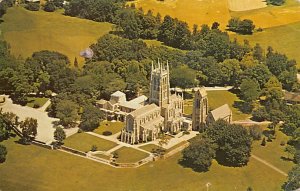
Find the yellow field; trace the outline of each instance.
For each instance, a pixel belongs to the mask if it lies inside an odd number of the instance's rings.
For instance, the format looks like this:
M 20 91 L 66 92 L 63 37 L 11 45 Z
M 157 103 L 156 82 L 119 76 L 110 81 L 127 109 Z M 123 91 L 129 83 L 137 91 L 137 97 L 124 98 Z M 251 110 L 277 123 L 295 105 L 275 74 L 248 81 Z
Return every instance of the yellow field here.
M 228 0 L 229 5 L 229 9 L 232 11 L 243 11 L 257 9 L 266 7 L 267 5 L 266 1 L 260 0 Z
M 156 0 L 139 0 L 135 2 L 137 7 L 142 7 L 145 11 L 152 10 L 155 14 L 159 12 L 162 16 L 169 15 L 185 21 L 190 24 L 190 28 L 195 24 L 201 25 L 206 24 L 212 25 L 211 24 L 216 21 L 223 24 L 220 27 L 224 29 L 230 17 L 227 0 L 200 0 L 202 1 L 196 0 L 165 0 L 164 2 L 160 2 Z
M 98 38 L 107 33 L 111 30 L 112 25 L 108 23 L 99 23 L 82 19 L 63 16 L 60 12 L 48 13 L 43 11 L 35 12 L 28 11 L 20 7 L 13 7 L 8 10 L 7 14 L 5 14 L 3 18 L 4 22 L 0 26 L 2 36 L 11 46 L 12 55 L 18 56 L 20 55 L 25 58 L 31 56 L 34 51 L 46 50 L 58 51 L 68 56 L 72 63 L 76 56 L 80 64 L 83 64 L 84 59 L 79 56 L 80 51 L 86 48 L 91 44 L 95 42 Z
M 144 11 L 151 10 L 155 13 L 159 12 L 162 16 L 169 15 L 185 21 L 192 27 L 193 24 L 199 24 L 197 25 L 207 24 L 211 25 L 215 20 L 221 24 L 220 28 L 225 29 L 229 19 L 234 16 L 253 20 L 257 27 L 266 28 L 288 24 L 300 21 L 300 2 L 296 0 L 287 0 L 285 6 L 270 6 L 263 8 L 247 11 L 231 12 L 229 9 L 229 1 L 237 1 L 235 0 L 170 0 L 166 0 L 162 2 L 155 0 L 138 0 L 135 2 L 137 7 L 142 7 Z M 242 8 L 248 0 L 243 0 Z M 251 6 L 255 5 L 256 7 L 257 3 L 251 5 Z M 260 7 L 263 5 L 259 2 Z

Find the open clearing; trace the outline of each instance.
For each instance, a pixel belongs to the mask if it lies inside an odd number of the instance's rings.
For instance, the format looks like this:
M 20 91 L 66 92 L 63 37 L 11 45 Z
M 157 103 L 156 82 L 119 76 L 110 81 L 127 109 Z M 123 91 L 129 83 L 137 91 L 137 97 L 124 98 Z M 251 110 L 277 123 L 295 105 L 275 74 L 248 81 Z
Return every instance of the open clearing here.
M 252 35 L 242 35 L 232 34 L 230 35 L 232 39 L 236 38 L 241 42 L 245 39 L 249 40 L 250 44 L 254 46 L 256 42 L 257 43 L 261 44 L 264 48 L 267 48 L 267 46 L 272 46 L 275 50 L 285 54 L 291 59 L 296 59 L 299 69 L 300 59 L 299 49 L 298 47 L 300 43 L 300 22 L 299 22 L 291 24 L 267 29 L 266 28 L 263 32 L 255 33 Z
M 25 10 L 24 8 L 18 7 L 9 8 L 7 14 L 5 14 L 3 18 L 3 23 L 0 24 L 1 33 L 5 40 L 8 41 L 11 46 L 11 51 L 13 55 L 18 56 L 20 55 L 24 58 L 30 57 L 34 51 L 47 50 L 57 51 L 67 55 L 73 64 L 75 57 L 77 57 L 80 64 L 83 64 L 84 59 L 80 57 L 79 53 L 97 40 L 97 39 L 111 30 L 112 25 L 108 23 L 99 23 L 87 20 L 65 16 L 58 12 L 53 13 L 49 13 L 42 11 L 34 12 Z
M 99 127 L 92 132 L 102 135 L 103 135 L 103 132 L 108 131 L 112 133 L 113 134 L 119 133 L 124 128 L 125 124 L 122 122 L 117 121 L 113 122 L 109 121 L 102 121 Z
M 42 191 L 59 190 L 63 189 L 67 191 L 86 190 L 92 191 L 101 190 L 165 190 L 206 191 L 205 183 L 210 182 L 212 185 L 209 191 L 220 191 L 245 190 L 249 185 L 255 190 L 273 191 L 278 190 L 286 178 L 281 174 L 271 169 L 265 165 L 251 158 L 248 166 L 240 168 L 235 168 L 220 166 L 214 161 L 210 171 L 205 173 L 197 173 L 188 168 L 184 168 L 178 164 L 179 154 L 168 159 L 150 163 L 136 169 L 117 169 L 92 161 L 79 157 L 67 154 L 63 152 L 49 150 L 35 146 L 26 146 L 15 143 L 16 139 L 11 139 L 2 143 L 8 147 L 8 152 L 7 161 L 0 165 L 0 186 L 2 190 L 20 190 L 27 191 L 37 190 Z
M 229 6 L 229 10 L 234 11 L 243 11 L 257 9 L 267 7 L 267 3 L 265 1 L 261 0 L 228 0 Z

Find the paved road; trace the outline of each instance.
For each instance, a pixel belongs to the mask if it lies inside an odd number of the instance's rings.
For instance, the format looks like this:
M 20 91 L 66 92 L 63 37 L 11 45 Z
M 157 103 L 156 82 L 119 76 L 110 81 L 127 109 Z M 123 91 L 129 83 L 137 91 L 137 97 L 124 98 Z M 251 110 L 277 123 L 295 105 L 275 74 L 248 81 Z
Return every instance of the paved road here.
M 6 97 L 6 101 L 4 105 L 0 106 L 2 108 L 4 112 L 12 112 L 19 116 L 20 120 L 24 120 L 25 118 L 30 117 L 37 119 L 38 123 L 38 130 L 36 140 L 41 141 L 47 143 L 51 143 L 54 139 L 53 134 L 55 130 L 53 127 L 53 122 L 58 120 L 59 119 L 49 117 L 47 113 L 30 107 L 13 104 L 11 99 L 7 96 L 4 97 Z
M 260 162 L 271 168 L 281 174 L 285 176 L 288 176 L 287 173 L 286 173 L 274 166 L 268 162 L 258 157 L 259 156 L 252 155 L 251 157 Z

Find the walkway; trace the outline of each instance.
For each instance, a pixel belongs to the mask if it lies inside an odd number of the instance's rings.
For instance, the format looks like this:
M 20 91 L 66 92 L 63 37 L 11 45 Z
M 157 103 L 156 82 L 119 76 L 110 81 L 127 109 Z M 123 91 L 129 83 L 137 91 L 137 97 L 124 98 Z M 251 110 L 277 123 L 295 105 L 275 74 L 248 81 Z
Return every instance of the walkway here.
M 49 117 L 47 113 L 30 107 L 13 104 L 12 100 L 7 96 L 4 97 L 6 97 L 6 101 L 3 106 L 2 104 L 0 107 L 1 109 L 2 107 L 4 112 L 12 112 L 19 116 L 19 120 L 25 120 L 25 118 L 29 117 L 37 119 L 38 124 L 37 135 L 36 140 L 46 143 L 50 143 L 55 140 L 54 139 L 53 135 L 55 130 L 53 127 L 53 123 L 54 121 L 58 121 L 58 119 Z
M 48 107 L 50 106 L 51 102 L 51 101 L 49 98 L 48 101 L 41 107 L 36 110 L 38 110 L 44 112 L 45 112 Z
M 251 157 L 260 162 L 271 168 L 281 174 L 285 176 L 288 176 L 288 174 L 279 169 L 268 162 L 254 155 L 251 155 Z

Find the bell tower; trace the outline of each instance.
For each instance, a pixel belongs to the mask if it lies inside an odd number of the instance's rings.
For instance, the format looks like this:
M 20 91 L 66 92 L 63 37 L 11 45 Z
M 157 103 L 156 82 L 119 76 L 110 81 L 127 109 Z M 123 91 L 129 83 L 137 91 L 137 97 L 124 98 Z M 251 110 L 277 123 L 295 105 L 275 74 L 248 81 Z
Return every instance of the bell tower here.
M 196 131 L 199 131 L 202 126 L 206 124 L 206 120 L 208 113 L 208 101 L 207 94 L 206 90 L 202 87 L 203 88 L 199 88 L 195 93 L 195 95 L 193 103 L 192 123 L 192 129 Z
M 158 64 L 154 65 L 152 61 L 150 88 L 150 94 L 149 98 L 150 104 L 154 103 L 160 107 L 165 104 L 169 104 L 170 100 L 170 90 L 169 71 L 169 67 L 168 60 L 166 66 L 162 63 L 161 64 L 159 58 L 158 60 Z

